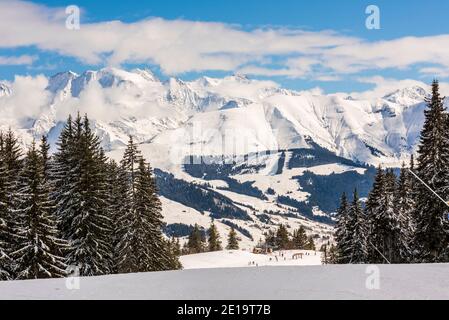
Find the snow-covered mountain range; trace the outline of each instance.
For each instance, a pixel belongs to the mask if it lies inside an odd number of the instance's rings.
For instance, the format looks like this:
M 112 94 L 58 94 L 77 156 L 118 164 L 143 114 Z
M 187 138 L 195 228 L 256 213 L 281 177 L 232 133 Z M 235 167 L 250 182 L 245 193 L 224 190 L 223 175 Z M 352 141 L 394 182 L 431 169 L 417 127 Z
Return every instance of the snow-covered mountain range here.
M 188 82 L 173 78 L 161 82 L 151 71 L 138 69 L 130 71 L 108 68 L 95 71 L 87 71 L 79 75 L 69 71 L 52 76 L 41 93 L 38 105 L 31 108 L 33 112 L 16 112 L 16 95 L 24 95 L 23 90 L 17 94 L 11 82 L 0 83 L 0 130 L 10 127 L 17 131 L 25 146 L 45 133 L 54 145 L 68 113 L 88 113 L 110 156 L 119 159 L 130 134 L 138 141 L 145 156 L 157 170 L 168 224 L 197 222 L 206 227 L 211 217 L 230 220 L 223 224 L 223 232 L 230 226 L 229 221 L 236 223 L 251 234 L 252 243 L 260 238 L 265 227 L 275 223 L 287 222 L 291 224 L 312 220 L 324 221 L 335 208 L 340 192 L 356 185 L 366 194 L 372 177 L 372 168 L 367 165 L 382 165 L 399 166 L 416 148 L 423 121 L 424 100 L 429 95 L 426 89 L 419 87 L 404 88 L 373 100 L 356 100 L 350 96 L 336 95 L 321 95 L 284 89 L 270 81 L 251 80 L 240 74 L 219 79 L 204 77 Z M 219 209 L 207 205 L 201 206 L 183 198 L 187 191 L 195 193 L 196 187 L 202 193 L 208 194 Z M 317 229 L 327 233 L 327 225 L 313 223 L 309 231 Z M 183 229 L 178 225 L 173 232 Z

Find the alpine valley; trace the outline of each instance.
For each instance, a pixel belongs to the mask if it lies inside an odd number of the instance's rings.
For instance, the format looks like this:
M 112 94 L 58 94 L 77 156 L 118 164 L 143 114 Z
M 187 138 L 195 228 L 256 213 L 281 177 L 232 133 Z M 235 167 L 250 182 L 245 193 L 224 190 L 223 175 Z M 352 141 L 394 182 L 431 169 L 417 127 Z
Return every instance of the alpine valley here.
M 70 72 L 59 73 L 48 79 L 43 93 L 44 101 L 32 114 L 15 112 L 11 105 L 16 93 L 12 83 L 0 82 L 0 130 L 11 128 L 17 133 L 25 146 L 45 134 L 55 151 L 57 139 L 68 114 L 88 113 L 109 157 L 120 159 L 130 135 L 139 143 L 139 147 L 154 169 L 163 206 L 166 235 L 187 236 L 195 223 L 207 229 L 213 218 L 219 231 L 224 237 L 232 226 L 240 233 L 241 247 L 250 248 L 262 238 L 265 231 L 282 223 L 293 229 L 301 225 L 320 243 L 332 237 L 333 219 L 342 191 L 351 194 L 355 185 L 362 198 L 367 196 L 372 184 L 376 165 L 399 167 L 402 161 L 407 161 L 416 148 L 424 119 L 425 99 L 428 95 L 427 89 L 416 87 L 405 88 L 372 100 L 360 100 L 340 94 L 320 95 L 312 92 L 287 90 L 271 81 L 252 80 L 240 74 L 219 79 L 206 77 L 187 82 L 172 78 L 161 82 L 151 71 L 138 69 L 130 71 L 111 68 L 95 71 L 87 71 L 80 75 Z

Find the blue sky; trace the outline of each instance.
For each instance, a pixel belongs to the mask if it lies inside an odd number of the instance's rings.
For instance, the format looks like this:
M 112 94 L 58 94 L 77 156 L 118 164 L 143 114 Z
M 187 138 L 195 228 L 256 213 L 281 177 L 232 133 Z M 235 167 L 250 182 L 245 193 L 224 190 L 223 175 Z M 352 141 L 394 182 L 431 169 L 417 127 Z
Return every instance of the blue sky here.
M 449 75 L 449 56 L 445 58 L 446 49 L 449 53 L 447 14 L 449 10 L 449 2 L 444 0 L 414 1 L 338 1 L 324 0 L 310 1 L 288 0 L 213 0 L 177 0 L 155 1 L 130 0 L 126 1 L 54 0 L 24 2 L 11 0 L 8 6 L 2 9 L 0 3 L 0 15 L 17 14 L 23 21 L 14 20 L 0 31 L 0 79 L 12 80 L 16 74 L 24 75 L 51 74 L 69 69 L 79 72 L 112 64 L 127 68 L 148 66 L 161 77 L 176 76 L 187 80 L 202 75 L 218 76 L 247 71 L 252 78 L 274 80 L 285 87 L 301 90 L 319 87 L 326 92 L 361 91 L 392 82 L 387 80 L 415 80 L 429 83 L 435 76 L 444 81 Z M 160 47 L 170 52 L 166 59 L 159 51 L 136 56 L 136 52 L 144 51 L 155 42 L 142 34 L 141 42 L 146 43 L 146 47 L 139 48 L 138 30 L 161 30 L 161 38 L 183 28 L 189 32 L 196 21 L 201 23 L 190 36 L 191 43 L 176 45 L 161 41 Z M 57 31 L 58 21 L 62 25 L 64 7 L 74 4 L 81 8 L 81 24 L 82 36 L 74 35 L 76 31 Z M 368 30 L 365 26 L 365 8 L 372 3 L 380 8 L 381 30 Z M 322 40 L 321 47 L 317 52 L 313 45 L 296 51 L 295 43 L 302 44 L 302 33 L 296 38 L 291 32 L 309 32 L 313 42 Z M 216 45 L 215 37 L 223 37 L 223 42 L 229 41 L 232 50 L 221 49 L 216 52 L 202 47 L 209 35 L 212 47 Z M 111 38 L 120 33 L 123 29 L 123 39 L 135 38 L 127 46 L 136 46 L 128 53 L 116 43 L 121 41 Z M 101 32 L 91 30 L 107 28 L 108 22 L 117 20 L 124 22 L 102 40 Z M 1 32 L 17 35 L 20 40 L 7 42 Z M 129 26 L 136 25 L 144 21 L 149 21 L 147 25 L 130 30 Z M 104 52 L 95 44 L 106 39 Z M 189 24 L 180 27 L 173 22 L 180 19 Z M 173 65 L 177 59 L 182 59 L 183 67 Z M 220 23 L 216 31 L 207 23 Z M 265 50 L 260 43 L 270 38 Z M 285 42 L 281 50 L 274 49 L 281 42 Z M 159 26 L 157 18 L 163 18 L 163 26 Z M 70 44 L 64 43 L 70 36 L 74 39 Z M 252 41 L 257 43 L 252 48 L 247 48 Z M 328 40 L 332 51 L 325 47 Z M 206 55 L 209 61 L 200 61 Z M 234 30 L 242 34 L 235 37 Z M 47 37 L 42 37 L 41 32 L 47 33 Z M 263 35 L 254 30 L 263 30 Z M 54 33 L 54 39 L 49 30 Z

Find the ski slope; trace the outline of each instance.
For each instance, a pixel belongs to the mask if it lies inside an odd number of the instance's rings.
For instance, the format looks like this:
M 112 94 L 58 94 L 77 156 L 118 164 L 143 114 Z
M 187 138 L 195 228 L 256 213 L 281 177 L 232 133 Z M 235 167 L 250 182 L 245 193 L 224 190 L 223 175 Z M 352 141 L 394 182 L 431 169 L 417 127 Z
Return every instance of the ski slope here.
M 208 269 L 104 276 L 99 277 L 81 278 L 79 282 L 79 289 L 67 289 L 73 287 L 73 280 L 59 279 L 0 282 L 0 299 L 193 299 L 244 299 L 255 300 L 270 299 L 274 300 L 289 299 L 449 299 L 449 264 L 436 264 L 430 265 L 423 264 L 419 265 L 379 265 L 380 285 L 379 289 L 368 289 L 366 283 L 369 276 L 365 265 L 301 266 Z
M 249 251 L 237 250 L 225 250 L 223 251 L 210 252 L 181 256 L 180 260 L 185 270 L 186 269 L 221 268 L 238 267 L 275 266 L 288 266 L 311 265 L 321 265 L 321 253 L 316 251 L 302 250 L 291 250 L 277 251 L 270 254 L 255 254 Z M 293 259 L 293 254 L 303 253 L 303 258 Z

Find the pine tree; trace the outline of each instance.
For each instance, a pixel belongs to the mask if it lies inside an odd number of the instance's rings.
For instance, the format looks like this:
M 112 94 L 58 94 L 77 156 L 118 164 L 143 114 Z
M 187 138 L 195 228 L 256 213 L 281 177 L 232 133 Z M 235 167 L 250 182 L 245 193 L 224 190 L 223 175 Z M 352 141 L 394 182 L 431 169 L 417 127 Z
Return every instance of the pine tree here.
M 112 262 L 111 233 L 111 220 L 108 216 L 107 195 L 106 167 L 104 154 L 101 149 L 98 138 L 91 130 L 87 116 L 82 119 L 79 115 L 72 123 L 68 123 L 61 134 L 58 145 L 59 149 L 55 156 L 55 170 L 51 173 L 55 180 L 55 198 L 58 205 L 58 217 L 60 221 L 61 234 L 63 239 L 69 242 L 69 248 L 66 256 L 68 265 L 77 266 L 82 276 L 86 276 L 107 274 L 111 272 Z
M 221 242 L 220 240 L 220 236 L 216 227 L 214 223 L 212 222 L 208 231 L 208 247 L 209 251 L 217 251 L 222 250 Z
M 444 199 L 449 199 L 449 169 L 448 165 L 449 161 L 449 143 L 448 116 L 445 108 L 443 104 L 443 99 L 439 93 L 439 82 L 435 80 L 432 84 L 432 97 L 427 100 L 427 109 L 424 111 L 425 115 L 425 122 L 421 134 L 420 144 L 418 150 L 418 164 L 416 170 L 417 175 L 424 181 L 437 193 Z M 447 206 L 426 188 L 423 184 L 419 183 L 416 188 L 417 194 L 415 207 L 416 229 L 414 240 L 415 256 L 418 261 L 427 262 L 441 262 L 448 261 L 449 229 L 449 223 L 447 217 Z
M 234 228 L 231 228 L 230 232 L 228 236 L 228 243 L 226 249 L 229 250 L 238 250 L 239 248 L 239 242 L 236 231 L 235 232 Z
M 108 200 L 108 215 L 112 221 L 112 228 L 113 232 L 111 241 L 113 250 L 113 261 L 111 271 L 113 273 L 119 273 L 118 266 L 120 258 L 118 250 L 118 245 L 123 235 L 123 227 L 121 217 L 125 216 L 125 212 L 129 212 L 131 203 L 129 196 L 129 187 L 127 183 L 127 176 L 125 170 L 114 161 L 110 160 L 107 165 Z
M 202 239 L 203 237 L 200 229 L 198 225 L 196 224 L 195 224 L 193 229 L 189 236 L 187 244 L 188 249 L 190 254 L 195 253 L 199 253 L 204 251 L 204 245 Z
M 398 214 L 395 210 L 395 205 L 397 201 L 395 194 L 396 194 L 396 177 L 392 169 L 389 169 L 385 175 L 385 188 L 382 200 L 385 212 L 380 218 L 383 223 L 382 229 L 383 233 L 383 241 L 382 246 L 378 247 L 390 263 L 397 263 L 401 262 L 401 257 L 399 253 L 402 250 L 400 241 L 401 231 L 401 222 Z M 386 261 L 382 262 L 386 264 Z
M 298 249 L 304 249 L 307 243 L 308 238 L 304 227 L 302 224 L 298 229 L 293 232 L 292 242 L 293 248 Z
M 171 240 L 167 242 L 167 245 L 169 249 L 169 268 L 167 269 L 173 270 L 182 269 L 182 265 L 179 260 L 179 256 L 181 255 L 181 248 L 178 237 L 175 241 L 174 237 L 173 236 Z
M 357 190 L 354 191 L 353 199 L 349 211 L 349 220 L 353 225 L 351 226 L 352 232 L 352 240 L 349 249 L 350 263 L 356 264 L 359 263 L 365 263 L 367 258 L 367 237 L 366 218 L 363 212 L 359 198 Z
M 10 280 L 12 277 L 11 271 L 12 267 L 12 261 L 9 255 L 11 251 L 13 244 L 11 240 L 13 235 L 13 232 L 11 228 L 12 223 L 10 220 L 10 214 L 8 210 L 7 203 L 8 194 L 7 193 L 7 189 L 6 172 L 7 168 L 4 161 L 3 134 L 4 133 L 0 132 L 0 280 Z
M 398 250 L 397 254 L 399 258 L 396 262 L 410 262 L 411 258 L 411 249 L 410 247 L 412 238 L 414 231 L 414 220 L 412 214 L 414 206 L 412 179 L 404 163 L 401 170 L 395 193 L 397 195 L 395 200 L 394 209 L 399 224 L 398 229 Z
M 163 238 L 162 229 L 162 223 L 161 204 L 157 194 L 156 184 L 152 175 L 151 167 L 146 165 L 131 137 L 121 163 L 121 168 L 125 172 L 126 190 L 123 191 L 125 204 L 124 208 L 119 211 L 118 221 L 120 226 L 118 231 L 119 239 L 116 250 L 117 254 L 117 269 L 121 272 L 141 272 L 167 270 L 180 267 L 178 259 L 171 252 L 170 243 Z
M 350 252 L 352 240 L 353 225 L 349 215 L 349 205 L 346 194 L 343 192 L 340 202 L 340 206 L 337 212 L 337 220 L 335 236 L 336 244 L 336 250 L 338 257 L 338 263 L 345 264 L 350 262 Z
M 379 252 L 379 247 L 383 246 L 384 237 L 386 232 L 384 228 L 384 222 L 382 219 L 386 211 L 383 199 L 385 192 L 385 175 L 383 169 L 379 166 L 377 169 L 374 181 L 373 186 L 368 196 L 365 209 L 365 215 L 368 221 L 368 237 L 369 241 L 367 249 L 367 253 L 366 262 L 375 263 L 383 263 L 384 259 Z
M 265 235 L 265 244 L 271 248 L 275 248 L 276 246 L 276 233 L 272 230 L 271 229 L 266 232 Z
M 18 239 L 16 244 L 15 251 L 11 253 L 11 257 L 16 261 L 16 268 L 15 272 L 18 279 L 30 279 L 60 277 L 65 276 L 65 269 L 64 258 L 59 255 L 60 249 L 63 245 L 63 241 L 58 238 L 56 221 L 54 215 L 55 205 L 50 199 L 50 191 L 44 177 L 44 169 L 42 161 L 37 151 L 34 142 L 27 155 L 23 169 L 20 175 L 18 194 L 18 208 L 16 214 L 17 222 L 15 229 Z
M 128 176 L 129 183 L 131 187 L 131 196 L 134 197 L 135 190 L 135 186 L 136 172 L 139 165 L 140 160 L 142 156 L 136 145 L 133 140 L 132 136 L 129 136 L 129 140 L 122 159 L 121 164 L 122 168 L 127 172 Z
M 288 249 L 289 243 L 290 245 L 289 235 L 288 231 L 285 225 L 281 224 L 278 229 L 276 235 L 276 245 L 278 249 L 283 250 Z
M 147 271 L 158 271 L 169 270 L 173 268 L 173 261 L 174 257 L 170 255 L 169 246 L 163 237 L 162 228 L 163 224 L 162 207 L 161 203 L 159 199 L 155 180 L 150 166 L 145 164 L 144 158 L 140 158 L 136 182 L 136 209 L 139 215 L 142 216 L 148 214 L 148 247 L 147 249 L 150 254 L 150 260 L 147 262 L 145 267 Z
M 307 242 L 306 246 L 305 247 L 306 250 L 311 250 L 315 251 L 316 250 L 316 246 L 314 240 L 312 236 L 309 236 Z
M 49 180 L 50 168 L 50 158 L 49 154 L 50 146 L 48 143 L 47 138 L 46 136 L 42 136 L 39 151 L 42 163 L 43 168 L 44 178 L 47 182 Z
M 17 245 L 19 240 L 16 232 L 17 226 L 17 218 L 18 192 L 19 182 L 18 178 L 23 164 L 22 155 L 17 138 L 10 128 L 6 134 L 1 134 L 0 149 L 0 261 L 0 279 L 8 279 L 15 278 L 14 270 L 16 265 L 11 256 Z
M 328 251 L 327 258 L 327 263 L 330 264 L 335 264 L 339 263 L 339 254 L 337 248 L 334 244 L 331 244 L 331 245 Z

